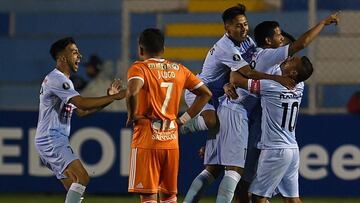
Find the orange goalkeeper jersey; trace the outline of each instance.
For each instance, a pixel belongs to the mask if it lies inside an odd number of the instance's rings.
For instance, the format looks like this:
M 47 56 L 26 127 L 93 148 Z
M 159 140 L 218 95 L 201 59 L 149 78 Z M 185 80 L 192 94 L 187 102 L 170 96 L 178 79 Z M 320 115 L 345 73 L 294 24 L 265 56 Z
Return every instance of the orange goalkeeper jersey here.
M 138 102 L 136 114 L 137 115 L 146 117 L 135 122 L 132 143 L 132 147 L 151 149 L 174 149 L 178 148 L 178 128 L 175 121 L 178 113 L 180 100 L 182 95 L 183 89 L 187 89 L 192 90 L 200 87 L 203 83 L 183 65 L 162 59 L 156 59 L 152 58 L 145 61 L 138 61 L 132 64 L 128 71 L 128 81 L 135 79 L 139 79 L 143 81 L 143 86 L 138 95 Z

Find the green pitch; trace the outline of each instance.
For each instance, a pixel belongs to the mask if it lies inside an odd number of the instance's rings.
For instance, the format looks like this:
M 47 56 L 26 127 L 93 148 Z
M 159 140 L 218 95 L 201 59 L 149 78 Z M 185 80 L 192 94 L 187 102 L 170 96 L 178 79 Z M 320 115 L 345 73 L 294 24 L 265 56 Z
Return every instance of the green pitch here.
M 63 195 L 56 195 L 34 194 L 0 194 L 0 202 L 3 203 L 60 203 L 64 202 L 64 198 L 65 194 Z M 111 196 L 105 195 L 107 196 L 95 195 L 87 195 L 82 203 L 139 203 L 139 198 L 136 196 Z M 360 203 L 360 197 L 358 198 L 302 198 L 303 203 Z M 214 203 L 216 198 L 211 197 L 206 197 L 199 202 L 204 203 Z M 283 202 L 278 198 L 272 200 L 271 203 L 278 203 Z M 179 197 L 178 203 L 181 203 L 183 198 L 184 197 Z

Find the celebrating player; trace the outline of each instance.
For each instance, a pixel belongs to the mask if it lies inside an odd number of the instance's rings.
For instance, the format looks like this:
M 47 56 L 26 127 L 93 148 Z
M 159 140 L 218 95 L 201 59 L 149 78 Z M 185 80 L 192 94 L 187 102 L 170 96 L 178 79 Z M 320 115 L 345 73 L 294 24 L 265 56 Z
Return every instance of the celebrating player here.
M 65 203 L 80 203 L 89 180 L 89 176 L 79 159 L 72 150 L 69 142 L 70 126 L 70 122 L 73 110 L 80 116 L 85 116 L 101 109 L 115 100 L 119 100 L 125 97 L 127 90 L 120 90 L 121 85 L 118 80 L 113 82 L 108 90 L 108 96 L 92 98 L 84 98 L 75 90 L 73 84 L 69 78 L 71 74 L 77 72 L 81 57 L 82 57 L 73 38 L 69 37 L 58 40 L 52 44 L 50 51 L 51 55 L 56 62 L 56 68 L 45 77 L 42 83 L 40 91 L 40 96 L 39 115 L 35 140 L 36 147 L 42 161 L 55 175 L 62 183 L 67 191 Z

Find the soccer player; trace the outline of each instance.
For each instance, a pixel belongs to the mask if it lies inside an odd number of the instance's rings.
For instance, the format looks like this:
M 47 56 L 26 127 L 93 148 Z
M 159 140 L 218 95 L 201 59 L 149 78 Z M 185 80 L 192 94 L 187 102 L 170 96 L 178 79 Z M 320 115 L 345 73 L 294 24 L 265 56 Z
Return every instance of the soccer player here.
M 248 35 L 249 27 L 245 12 L 246 9 L 244 5 L 238 4 L 237 6 L 231 7 L 225 10 L 222 15 L 222 19 L 224 24 L 225 32 L 223 36 L 209 51 L 204 62 L 201 73 L 197 76 L 209 87 L 213 94 L 211 101 L 204 108 L 201 112 L 200 115 L 191 120 L 180 128 L 180 132 L 183 134 L 204 130 L 210 130 L 216 134 L 219 126 L 219 122 L 215 110 L 218 105 L 218 98 L 224 94 L 223 85 L 229 82 L 229 75 L 231 71 L 238 71 L 251 78 L 258 79 L 262 78 L 275 80 L 287 86 L 294 86 L 293 82 L 281 77 L 272 76 L 260 73 L 251 69 L 248 63 L 251 59 L 252 55 L 255 50 L 256 46 L 252 39 Z M 188 106 L 194 101 L 195 95 L 188 91 L 185 91 L 185 100 Z
M 338 12 L 325 18 L 318 24 L 302 35 L 298 40 L 292 39 L 293 37 L 281 31 L 279 24 L 274 21 L 265 21 L 257 25 L 254 31 L 255 40 L 258 45 L 257 50 L 253 55 L 253 59 L 251 63 L 256 70 L 262 72 L 270 74 L 275 74 L 273 69 L 271 67 L 284 61 L 287 57 L 292 55 L 306 47 L 319 35 L 321 30 L 326 26 L 338 22 Z M 248 118 L 249 128 L 249 135 L 244 175 L 242 177 L 238 189 L 237 201 L 242 203 L 249 202 L 247 191 L 249 186 L 255 175 L 257 166 L 257 162 L 260 152 L 257 148 L 257 144 L 261 136 L 261 108 L 260 103 L 256 104 L 256 107 L 251 104 L 253 100 L 251 95 L 247 94 L 245 90 L 239 89 L 237 94 L 240 95 L 238 99 L 232 100 L 226 97 L 223 105 L 232 109 L 242 109 L 242 112 L 246 111 L 249 116 Z M 244 125 L 237 134 L 247 133 L 247 125 Z M 246 113 L 242 115 L 246 118 Z M 234 105 L 238 102 L 238 106 Z
M 60 39 L 52 44 L 50 51 L 51 55 L 56 62 L 56 68 L 45 77 L 42 83 L 40 91 L 40 96 L 39 115 L 35 140 L 36 147 L 42 161 L 55 175 L 62 183 L 67 191 L 65 203 L 80 203 L 89 180 L 89 176 L 79 159 L 72 150 L 69 142 L 70 126 L 70 122 L 73 110 L 80 116 L 85 116 L 101 109 L 115 100 L 119 100 L 125 97 L 127 90 L 120 90 L 120 85 L 119 81 L 114 81 L 108 90 L 108 96 L 92 98 L 84 98 L 75 90 L 73 84 L 69 78 L 71 74 L 77 72 L 81 57 L 79 50 L 73 38 L 69 37 Z
M 198 77 L 202 79 L 205 84 L 207 84 L 213 95 L 211 103 L 206 104 L 200 115 L 191 120 L 181 127 L 181 132 L 184 133 L 210 129 L 208 140 L 206 144 L 204 163 L 206 167 L 194 180 L 185 197 L 184 202 L 194 202 L 198 201 L 199 197 L 204 190 L 219 174 L 224 167 L 212 164 L 213 160 L 212 154 L 217 152 L 213 151 L 215 143 L 215 136 L 219 127 L 219 122 L 215 110 L 218 105 L 218 98 L 224 94 L 223 85 L 229 82 L 229 76 L 231 71 L 237 71 L 248 78 L 259 79 L 270 79 L 275 80 L 284 85 L 290 87 L 294 85 L 292 80 L 284 77 L 264 74 L 253 70 L 248 64 L 251 60 L 252 55 L 255 50 L 255 44 L 248 35 L 249 25 L 245 13 L 245 7 L 241 4 L 227 9 L 223 12 L 222 17 L 226 33 L 209 51 L 205 60 L 202 71 Z M 185 101 L 189 105 L 194 101 L 194 95 L 189 92 L 185 92 Z
M 183 65 L 160 58 L 164 51 L 164 37 L 161 31 L 157 29 L 150 28 L 143 31 L 140 36 L 138 46 L 140 61 L 135 62 L 128 70 L 128 94 L 127 98 L 128 116 L 127 124 L 133 124 L 133 136 L 131 146 L 131 162 L 130 167 L 128 191 L 140 194 L 141 202 L 145 203 L 156 203 L 159 196 L 161 203 L 171 203 L 176 202 L 179 153 L 178 138 L 178 126 L 183 124 L 199 113 L 204 106 L 210 99 L 212 94 L 202 81 L 193 74 Z M 187 89 L 196 95 L 195 101 L 178 120 L 177 117 L 181 95 L 184 89 Z
M 258 166 L 255 178 L 252 183 L 249 190 L 255 197 L 257 203 L 265 203 L 273 194 L 278 192 L 283 196 L 284 202 L 298 203 L 302 201 L 299 199 L 298 182 L 299 156 L 299 151 L 295 136 L 295 127 L 304 87 L 303 81 L 307 80 L 311 75 L 313 71 L 312 64 L 306 56 L 300 57 L 295 56 L 289 58 L 279 65 L 275 65 L 272 69 L 275 74 L 281 74 L 289 77 L 295 80 L 297 84 L 295 88 L 290 90 L 273 81 L 267 80 L 254 80 L 243 78 L 236 81 L 234 85 L 248 90 L 252 93 L 260 95 L 262 108 L 262 132 L 261 139 L 257 146 L 261 149 Z

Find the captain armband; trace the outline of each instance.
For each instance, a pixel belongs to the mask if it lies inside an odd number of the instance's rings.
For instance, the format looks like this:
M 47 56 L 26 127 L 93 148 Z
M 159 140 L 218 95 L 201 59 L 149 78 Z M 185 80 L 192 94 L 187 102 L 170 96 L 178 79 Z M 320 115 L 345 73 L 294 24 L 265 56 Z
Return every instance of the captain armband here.
M 257 96 L 260 92 L 260 80 L 258 80 L 248 79 L 248 90 L 250 93 L 257 94 Z

